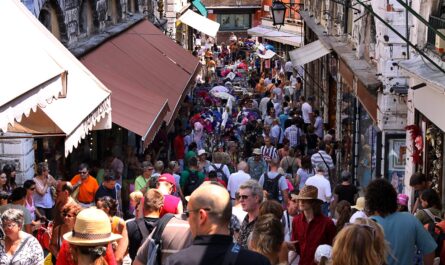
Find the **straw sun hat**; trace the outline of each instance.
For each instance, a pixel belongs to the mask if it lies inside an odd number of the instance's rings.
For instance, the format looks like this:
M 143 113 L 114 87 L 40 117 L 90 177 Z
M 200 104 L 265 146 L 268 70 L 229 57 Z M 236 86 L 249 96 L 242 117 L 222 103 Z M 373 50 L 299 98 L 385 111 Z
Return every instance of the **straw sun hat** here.
M 63 238 L 71 244 L 81 246 L 94 246 L 103 244 L 117 240 L 123 237 L 122 236 L 111 232 L 111 225 L 110 220 L 106 213 L 94 207 L 83 210 L 77 215 L 73 231 L 68 233 L 64 234 Z
M 318 191 L 317 187 L 311 185 L 307 185 L 305 186 L 304 186 L 297 197 L 298 200 L 316 200 L 320 201 L 322 200 L 318 199 Z

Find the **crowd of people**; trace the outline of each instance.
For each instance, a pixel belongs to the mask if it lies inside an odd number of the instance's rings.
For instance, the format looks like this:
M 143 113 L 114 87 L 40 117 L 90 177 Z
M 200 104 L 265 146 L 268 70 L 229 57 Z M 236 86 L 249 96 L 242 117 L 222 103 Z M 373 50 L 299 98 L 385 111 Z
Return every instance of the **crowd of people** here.
M 240 41 L 233 33 L 227 46 L 214 44 L 197 48 L 194 55 L 201 56 L 205 67 L 203 82 L 185 101 L 175 123 L 171 159 L 159 159 L 149 154 L 138 158 L 132 150 L 124 160 L 108 153 L 102 168 L 92 170 L 86 162 L 80 164 L 76 175 L 68 180 L 55 179 L 44 161 L 37 165 L 35 177 L 20 187 L 15 183 L 15 168 L 9 164 L 4 167 L 0 175 L 0 201 L 1 225 L 0 264 L 132 264 L 136 265 L 155 264 L 223 264 L 378 265 L 445 264 L 445 252 L 439 238 L 445 228 L 440 197 L 431 187 L 427 177 L 419 173 L 412 175 L 410 184 L 416 192 L 412 212 L 408 212 L 409 197 L 398 193 L 385 179 L 374 179 L 363 191 L 354 186 L 350 172 L 344 170 L 338 175 L 335 165 L 335 131 L 326 129 L 312 95 L 306 98 L 300 76 L 289 63 L 277 59 L 267 64 L 255 55 L 268 44 L 254 45 L 248 40 Z M 248 78 L 249 87 L 243 92 L 236 87 Z M 123 179 L 130 182 L 129 187 L 124 187 Z

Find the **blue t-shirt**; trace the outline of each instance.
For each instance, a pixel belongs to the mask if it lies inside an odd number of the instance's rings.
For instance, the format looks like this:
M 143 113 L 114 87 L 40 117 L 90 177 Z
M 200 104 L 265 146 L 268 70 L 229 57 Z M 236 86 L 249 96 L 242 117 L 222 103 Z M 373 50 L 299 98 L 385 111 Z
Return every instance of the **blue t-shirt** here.
M 390 254 L 388 257 L 388 265 L 412 265 L 414 261 L 415 245 L 421 251 L 422 255 L 429 254 L 435 250 L 437 246 L 436 242 L 422 225 L 418 219 L 411 214 L 406 212 L 396 212 L 385 217 L 375 216 L 370 217 L 383 227 L 385 235 L 385 239 L 389 242 L 390 250 Z

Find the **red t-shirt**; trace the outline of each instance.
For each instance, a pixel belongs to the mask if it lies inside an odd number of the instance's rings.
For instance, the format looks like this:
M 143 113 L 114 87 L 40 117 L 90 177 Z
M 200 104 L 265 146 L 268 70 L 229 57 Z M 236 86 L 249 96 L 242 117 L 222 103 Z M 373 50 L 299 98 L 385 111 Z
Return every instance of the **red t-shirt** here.
M 73 259 L 70 251 L 70 247 L 69 243 L 65 240 L 64 239 L 58 255 L 56 265 L 76 265 Z M 117 265 L 116 262 L 114 255 L 113 248 L 112 250 L 111 244 L 108 244 L 105 256 L 104 257 L 108 264 L 109 265 Z
M 185 153 L 184 138 L 180 135 L 179 135 L 175 137 L 174 142 L 174 149 L 176 156 L 176 158 L 177 160 L 184 159 Z
M 298 240 L 297 251 L 300 255 L 300 260 L 299 265 L 317 265 L 314 261 L 314 255 L 316 250 L 319 245 L 325 244 L 332 245 L 334 238 L 336 234 L 336 227 L 331 219 L 323 215 L 319 215 L 315 216 L 313 220 L 308 223 L 303 213 L 302 213 L 293 218 L 292 227 L 292 241 Z

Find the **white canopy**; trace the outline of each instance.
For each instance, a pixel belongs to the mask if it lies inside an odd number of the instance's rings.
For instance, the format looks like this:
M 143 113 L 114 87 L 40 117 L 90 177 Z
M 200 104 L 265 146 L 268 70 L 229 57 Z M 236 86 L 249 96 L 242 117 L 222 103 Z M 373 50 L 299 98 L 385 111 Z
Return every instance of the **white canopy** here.
M 317 40 L 306 45 L 289 52 L 289 55 L 291 59 L 293 67 L 301 66 L 308 63 L 318 59 L 325 55 L 330 53 L 331 49 L 326 48 L 321 41 Z
M 42 82 L 49 85 L 53 94 L 44 92 L 42 98 L 36 97 L 33 113 L 27 113 L 27 117 L 14 124 L 9 124 L 7 131 L 45 134 L 62 133 L 66 135 L 65 144 L 65 155 L 68 155 L 89 132 L 90 130 L 111 128 L 111 114 L 110 91 L 69 52 L 20 2 L 15 0 L 1 0 L 0 5 L 0 21 L 5 25 L 14 21 L 14 27 L 5 27 L 7 33 L 3 35 L 3 42 L 12 42 L 17 48 L 9 50 L 10 54 L 15 52 L 16 61 L 9 61 L 9 65 L 5 65 L 4 60 L 0 61 L 0 66 L 6 75 L 13 76 L 7 85 L 2 85 L 2 94 L 8 90 L 10 94 L 9 98 L 16 102 L 16 106 L 20 106 L 23 102 L 27 102 L 26 95 L 37 86 L 42 92 Z M 14 91 L 25 98 L 21 100 L 10 91 Z M 61 98 L 53 97 L 61 92 L 65 92 Z M 28 77 L 34 78 L 33 82 L 27 81 Z M 12 101 L 0 101 L 3 105 Z M 56 86 L 61 80 L 64 85 Z M 42 76 L 46 76 L 47 79 L 42 81 Z M 2 110 L 1 115 L 8 115 Z M 15 108 L 22 110 L 24 106 Z M 66 93 L 62 88 L 67 87 Z M 41 99 L 42 105 L 37 99 Z
M 187 10 L 179 19 L 182 23 L 186 24 L 191 27 L 207 35 L 212 37 L 216 37 L 216 35 L 219 29 L 220 25 L 220 24 L 194 12 L 191 10 Z
M 14 124 L 15 121 L 20 121 L 23 115 L 29 116 L 31 110 L 36 110 L 37 105 L 44 106 L 51 102 L 53 98 L 66 95 L 66 70 L 53 56 L 53 47 L 47 44 L 50 42 L 47 37 L 38 30 L 31 30 L 30 24 L 28 19 L 19 19 L 23 12 L 17 7 L 22 4 L 18 1 L 0 1 L 0 24 L 5 25 L 2 29 L 2 43 L 0 51 L 0 70 L 1 74 L 0 85 L 1 92 L 0 103 L 0 129 L 5 132 L 9 124 Z M 5 26 L 12 22 L 14 26 Z

